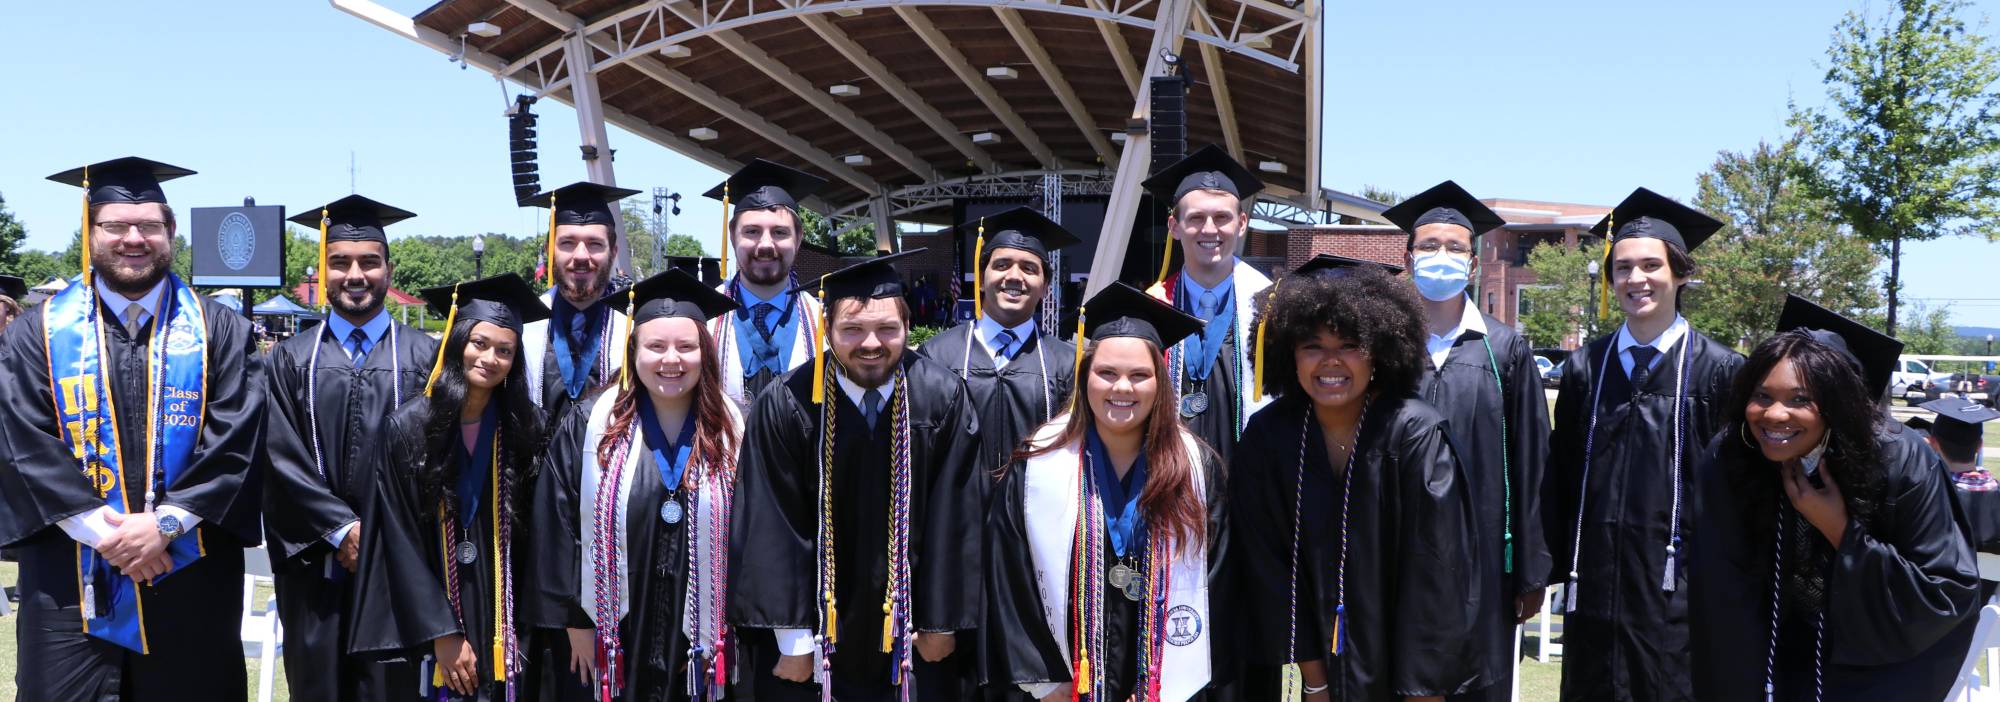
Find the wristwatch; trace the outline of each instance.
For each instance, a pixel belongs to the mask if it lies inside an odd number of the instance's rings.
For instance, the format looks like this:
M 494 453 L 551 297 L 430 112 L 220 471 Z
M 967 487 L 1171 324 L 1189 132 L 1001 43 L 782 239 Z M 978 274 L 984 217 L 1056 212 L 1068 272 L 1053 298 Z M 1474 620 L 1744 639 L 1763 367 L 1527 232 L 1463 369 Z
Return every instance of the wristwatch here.
M 157 527 L 162 536 L 169 541 L 175 540 L 184 533 L 182 524 L 176 516 L 168 514 L 157 517 Z

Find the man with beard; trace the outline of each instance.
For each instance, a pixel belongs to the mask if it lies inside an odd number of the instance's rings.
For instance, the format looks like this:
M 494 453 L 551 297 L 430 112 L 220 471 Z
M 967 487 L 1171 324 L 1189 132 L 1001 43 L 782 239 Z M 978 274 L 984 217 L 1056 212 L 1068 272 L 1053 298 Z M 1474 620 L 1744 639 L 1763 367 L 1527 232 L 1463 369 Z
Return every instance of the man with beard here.
M 414 669 L 348 658 L 344 640 L 363 525 L 359 519 L 370 497 L 372 456 L 383 440 L 383 422 L 403 401 L 421 395 L 437 344 L 419 329 L 395 322 L 384 307 L 393 273 L 384 227 L 416 215 L 356 194 L 290 218 L 293 222 L 319 228 L 323 243 L 321 296 L 335 312 L 325 322 L 274 346 L 267 359 L 266 396 L 272 410 L 266 414 L 265 526 L 284 629 L 286 672 L 293 700 L 385 700 L 406 695 L 418 686 Z
M 842 702 L 894 699 L 900 686 L 915 685 L 917 700 L 961 699 L 962 676 L 955 633 L 976 629 L 980 614 L 982 506 L 987 479 L 974 465 L 978 425 L 962 381 L 939 364 L 905 352 L 909 315 L 904 284 L 891 262 L 922 249 L 868 260 L 822 278 L 821 290 L 832 314 L 827 327 L 832 357 L 791 373 L 758 397 L 748 422 L 739 475 L 738 505 L 731 517 L 729 618 L 740 627 L 773 630 L 777 649 L 773 656 L 768 638 L 744 637 L 758 700 L 821 699 L 821 689 Z
M 975 319 L 938 334 L 918 349 L 921 356 L 942 364 L 964 380 L 980 417 L 982 447 L 975 468 L 988 474 L 1008 464 L 1022 437 L 1054 416 L 1071 389 L 1075 347 L 1038 326 L 1038 317 L 1053 280 L 1049 253 L 1080 242 L 1059 224 L 1029 208 L 1016 207 L 962 226 L 976 229 L 975 261 Z
M 804 233 L 797 200 L 812 195 L 827 183 L 825 179 L 757 158 L 704 195 L 723 202 L 728 223 L 726 247 L 734 251 L 738 266 L 736 277 L 727 276 L 727 251 L 723 261 L 726 283 L 718 289 L 739 303 L 739 309 L 709 321 L 710 331 L 716 340 L 725 395 L 746 409 L 759 392 L 777 378 L 815 358 L 816 327 L 822 320 L 822 311 L 816 299 L 798 293 L 793 267 Z
M 552 289 L 542 296 L 552 312 L 549 320 L 526 324 L 522 340 L 522 356 L 530 383 L 530 397 L 542 408 L 545 421 L 552 422 L 579 398 L 616 380 L 620 361 L 613 342 L 625 338 L 626 317 L 601 297 L 608 292 L 617 248 L 618 201 L 640 191 L 596 184 L 584 181 L 534 196 L 528 203 L 552 208 L 546 255 Z
M 243 597 L 243 549 L 259 542 L 259 488 L 251 468 L 263 431 L 262 365 L 250 326 L 239 313 L 203 297 L 170 272 L 177 224 L 159 183 L 193 172 L 140 158 L 123 158 L 51 175 L 50 180 L 85 187 L 84 271 L 65 289 L 6 329 L 0 348 L 0 452 L 10 459 L 0 470 L 0 545 L 17 547 L 20 558 L 19 691 L 22 699 L 242 700 L 246 679 L 238 636 Z

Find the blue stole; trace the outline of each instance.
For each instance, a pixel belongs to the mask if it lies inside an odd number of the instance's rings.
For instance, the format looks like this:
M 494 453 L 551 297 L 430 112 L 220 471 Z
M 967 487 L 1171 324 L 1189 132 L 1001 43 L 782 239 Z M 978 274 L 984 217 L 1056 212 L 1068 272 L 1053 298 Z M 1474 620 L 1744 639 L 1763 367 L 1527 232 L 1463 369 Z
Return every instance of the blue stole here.
M 468 451 L 461 440 L 454 441 L 460 469 L 455 488 L 458 504 L 458 518 L 462 531 L 462 539 L 469 540 L 470 530 L 482 497 L 486 491 L 486 483 L 494 454 L 492 446 L 498 426 L 496 402 L 490 400 L 482 413 L 478 435 L 473 448 Z M 446 544 L 447 549 L 457 548 L 455 544 Z
M 676 443 L 668 444 L 664 431 L 659 424 L 659 420 L 650 400 L 642 396 L 636 402 L 646 444 L 659 473 L 665 490 L 671 495 L 677 491 L 682 481 L 691 453 L 695 427 L 695 414 L 691 411 L 684 421 Z M 674 452 L 670 458 L 666 452 L 670 446 Z
M 80 470 L 107 506 L 121 514 L 135 513 L 128 501 L 131 488 L 163 495 L 191 465 L 205 410 L 206 329 L 201 302 L 191 289 L 170 273 L 160 309 L 153 310 L 153 335 L 148 347 L 147 425 L 120 432 L 105 364 L 107 360 L 95 287 L 79 277 L 46 303 L 45 337 L 62 439 L 71 446 Z M 84 632 L 141 654 L 147 653 L 140 589 L 132 578 L 119 572 L 93 550 L 78 543 L 78 587 L 84 594 Z M 121 432 L 148 443 L 146 474 L 152 486 L 122 486 Z M 165 578 L 199 558 L 204 552 L 198 534 L 171 541 L 167 550 L 173 564 Z
M 1218 310 L 1212 319 L 1205 319 L 1206 324 L 1194 338 L 1199 346 L 1191 353 L 1183 353 L 1186 375 L 1190 383 L 1199 383 L 1209 376 L 1224 341 L 1236 330 L 1233 275 L 1223 286 L 1218 297 Z M 1176 304 L 1182 311 L 1200 317 L 1197 308 L 1199 294 L 1192 291 L 1190 286 L 1177 286 Z
M 1142 451 L 1126 475 L 1127 480 L 1121 481 L 1110 461 L 1108 451 L 1094 427 L 1088 430 L 1085 449 L 1109 534 L 1111 548 L 1115 556 L 1122 558 L 1129 553 L 1136 554 L 1143 550 L 1146 538 L 1143 518 L 1139 513 L 1139 500 L 1148 476 L 1146 457 Z
M 603 345 L 599 341 L 608 318 L 609 305 L 594 304 L 587 310 L 577 311 L 558 295 L 552 306 L 554 313 L 549 325 L 552 338 L 552 344 L 567 395 L 572 399 L 578 398 L 589 385 L 589 378 Z M 570 318 L 578 314 L 586 315 L 585 336 L 588 347 L 580 360 L 572 358 L 571 343 L 569 336 Z
M 743 341 L 739 345 L 739 355 L 745 378 L 754 377 L 760 370 L 769 369 L 774 376 L 782 375 L 790 368 L 789 359 L 798 322 L 794 313 L 798 305 L 796 292 L 786 292 L 786 304 L 772 331 L 771 340 L 766 341 L 756 327 L 752 313 L 753 304 L 748 304 L 736 311 L 732 318 L 736 336 Z M 748 303 L 749 295 L 738 282 L 731 282 L 737 287 L 735 299 Z

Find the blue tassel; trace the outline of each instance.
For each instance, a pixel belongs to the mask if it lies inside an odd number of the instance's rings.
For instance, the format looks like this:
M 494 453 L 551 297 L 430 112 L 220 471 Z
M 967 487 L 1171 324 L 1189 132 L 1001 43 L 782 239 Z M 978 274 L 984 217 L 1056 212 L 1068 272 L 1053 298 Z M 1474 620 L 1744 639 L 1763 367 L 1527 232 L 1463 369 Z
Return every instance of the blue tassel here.
M 1333 648 L 1333 655 L 1338 656 L 1342 655 L 1346 649 L 1345 641 L 1347 637 L 1345 609 L 1345 604 L 1336 606 L 1336 616 L 1334 625 Z

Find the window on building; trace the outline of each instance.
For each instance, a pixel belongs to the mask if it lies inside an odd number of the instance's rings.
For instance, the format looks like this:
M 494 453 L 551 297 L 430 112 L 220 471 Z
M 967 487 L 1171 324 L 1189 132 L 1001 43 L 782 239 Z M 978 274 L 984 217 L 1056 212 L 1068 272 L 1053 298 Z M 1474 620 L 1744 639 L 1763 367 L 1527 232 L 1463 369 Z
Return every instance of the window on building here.
M 1487 314 L 1494 314 L 1496 310 L 1496 293 L 1490 291 L 1486 293 L 1486 302 L 1485 306 Z

